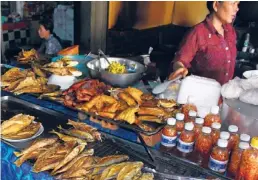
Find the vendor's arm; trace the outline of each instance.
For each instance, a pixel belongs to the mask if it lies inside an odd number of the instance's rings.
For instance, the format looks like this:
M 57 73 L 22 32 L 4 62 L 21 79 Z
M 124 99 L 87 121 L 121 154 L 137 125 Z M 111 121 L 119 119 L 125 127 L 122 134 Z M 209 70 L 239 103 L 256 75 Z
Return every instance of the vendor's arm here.
M 197 40 L 197 35 L 196 28 L 193 28 L 184 38 L 180 45 L 179 51 L 176 54 L 174 59 L 171 63 L 173 71 L 170 75 L 169 78 L 169 80 L 175 79 L 177 77 L 181 75 L 181 76 L 185 77 L 188 73 L 188 68 L 192 67 L 191 66 L 191 63 L 198 49 Z

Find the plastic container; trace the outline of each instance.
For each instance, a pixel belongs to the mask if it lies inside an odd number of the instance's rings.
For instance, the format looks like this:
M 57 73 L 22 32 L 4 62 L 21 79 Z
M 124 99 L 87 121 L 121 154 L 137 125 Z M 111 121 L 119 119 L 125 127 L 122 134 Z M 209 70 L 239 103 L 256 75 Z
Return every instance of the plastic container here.
M 241 157 L 244 150 L 249 148 L 250 147 L 248 143 L 246 142 L 240 142 L 238 148 L 233 151 L 231 157 L 230 164 L 229 162 L 228 173 L 231 175 L 229 176 L 235 177 L 237 173 L 241 160 Z
M 188 119 L 189 113 L 191 110 L 197 112 L 197 108 L 195 104 L 192 102 L 194 102 L 194 98 L 191 96 L 189 96 L 187 100 L 187 103 L 182 106 L 182 112 L 185 116 L 185 119 Z
M 220 135 L 220 139 L 229 140 L 230 135 L 229 132 L 223 131 L 221 131 Z
M 181 135 L 181 133 L 184 129 L 184 124 L 185 126 L 184 119 L 184 114 L 180 113 L 177 113 L 176 116 L 176 121 L 177 119 L 176 124 L 176 128 L 178 136 L 180 133 Z
M 195 143 L 195 150 L 199 153 L 205 155 L 206 155 L 210 152 L 212 148 L 212 144 L 211 129 L 210 127 L 202 127 L 202 132 L 198 137 Z
M 257 180 L 258 178 L 258 137 L 253 137 L 251 141 L 251 147 L 243 152 L 239 168 L 237 175 L 235 179 L 238 180 Z
M 193 129 L 194 127 L 193 123 L 185 123 L 185 127 L 181 134 L 180 135 L 177 146 L 177 149 L 181 152 L 185 153 L 189 153 L 193 151 L 194 143 L 195 140 L 194 133 Z
M 174 118 L 169 118 L 167 121 L 167 125 L 163 128 L 162 133 L 162 137 L 161 144 L 164 146 L 168 147 L 172 147 L 176 146 L 177 138 L 176 123 L 176 119 Z
M 245 142 L 249 143 L 251 138 L 250 135 L 246 134 L 241 134 L 240 137 L 240 142 Z
M 219 113 L 219 106 L 212 106 L 211 109 L 210 113 L 205 117 L 204 122 L 204 126 L 206 126 L 211 127 L 212 123 L 216 122 L 221 123 L 221 119 Z
M 211 137 L 212 137 L 213 146 L 217 144 L 217 142 L 220 137 L 220 132 L 221 124 L 219 123 L 215 123 L 217 122 L 213 123 L 212 124 L 211 128 L 212 127 Z
M 230 133 L 230 139 L 229 137 L 228 147 L 229 151 L 233 151 L 232 150 L 237 148 L 240 140 L 239 135 L 237 134 L 238 130 L 238 127 L 234 125 L 230 125 L 228 128 L 228 130 Z
M 223 139 L 219 139 L 217 145 L 212 150 L 209 161 L 208 166 L 211 170 L 221 173 L 224 173 L 226 170 L 229 158 L 229 152 L 227 148 L 228 142 L 228 141 Z
M 205 117 L 209 112 L 200 116 L 201 113 L 198 112 L 204 107 L 209 108 L 213 106 L 218 105 L 220 97 L 221 86 L 220 83 L 213 79 L 202 77 L 192 75 L 187 77 L 182 80 L 178 95 L 177 102 L 180 104 L 186 104 L 189 96 L 195 97 L 194 98 L 194 102 L 193 102 L 197 107 L 198 110 L 197 113 L 200 117 Z
M 203 125 L 204 121 L 204 119 L 202 118 L 196 118 L 195 121 L 194 128 L 195 138 L 197 139 L 202 130 Z
M 194 123 L 197 115 L 196 111 L 190 110 L 188 114 L 188 116 L 189 117 L 185 118 L 185 123 L 192 122 L 190 123 Z

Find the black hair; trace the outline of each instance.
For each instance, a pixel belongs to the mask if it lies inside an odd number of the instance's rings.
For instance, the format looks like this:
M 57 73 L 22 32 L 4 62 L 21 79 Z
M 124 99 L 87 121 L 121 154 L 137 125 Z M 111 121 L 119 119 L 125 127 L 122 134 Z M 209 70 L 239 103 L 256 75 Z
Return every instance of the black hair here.
M 206 5 L 208 10 L 209 10 L 210 14 L 211 13 L 214 11 L 213 6 L 214 1 L 207 1 Z
M 51 35 L 53 32 L 54 26 L 52 20 L 46 19 L 42 19 L 44 20 L 40 20 L 39 24 L 43 26 L 44 26 L 45 29 L 50 31 Z

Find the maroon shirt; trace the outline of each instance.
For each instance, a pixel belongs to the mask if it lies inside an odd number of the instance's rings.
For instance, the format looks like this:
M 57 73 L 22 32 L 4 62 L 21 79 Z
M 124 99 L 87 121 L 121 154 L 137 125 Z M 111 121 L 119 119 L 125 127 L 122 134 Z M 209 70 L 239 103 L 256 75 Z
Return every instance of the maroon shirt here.
M 206 19 L 202 22 L 193 27 L 191 31 L 187 34 L 181 43 L 180 48 L 175 57 L 175 61 L 179 61 L 184 64 L 185 68 L 192 68 L 193 74 L 206 77 L 211 78 L 216 80 L 222 84 L 224 84 L 233 78 L 235 65 L 235 61 L 237 52 L 236 45 L 236 34 L 234 29 L 231 24 L 224 25 L 224 37 L 217 32 L 213 25 L 207 16 Z

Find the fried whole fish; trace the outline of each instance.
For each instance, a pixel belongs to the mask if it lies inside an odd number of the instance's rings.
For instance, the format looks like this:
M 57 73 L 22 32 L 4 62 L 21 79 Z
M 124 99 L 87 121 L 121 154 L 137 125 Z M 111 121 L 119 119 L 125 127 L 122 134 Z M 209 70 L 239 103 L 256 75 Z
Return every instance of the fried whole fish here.
M 83 131 L 81 131 L 77 129 L 71 129 L 67 130 L 62 128 L 60 124 L 58 127 L 63 133 L 64 133 L 68 135 L 76 137 L 80 139 L 86 140 L 88 142 L 94 142 L 94 138 L 90 133 Z
M 5 121 L 1 124 L 1 134 L 4 135 L 11 135 L 15 134 L 31 124 L 32 122 L 35 118 L 34 116 L 26 115 L 22 114 L 18 114 L 10 119 Z
M 91 167 L 92 168 L 107 166 L 117 163 L 119 163 L 127 160 L 130 158 L 126 155 L 109 155 L 111 156 L 107 156 L 100 159 L 96 164 Z
M 84 123 L 72 121 L 73 120 L 68 119 L 68 123 L 67 124 L 71 125 L 76 129 L 83 131 L 88 132 L 92 134 L 94 138 L 100 141 L 101 141 L 101 133 L 96 130 L 98 129 L 91 127 L 93 126 L 88 125 Z
M 34 63 L 33 62 L 31 66 L 33 71 L 36 75 L 37 75 L 41 77 L 47 78 L 47 74 L 40 68 L 40 66 Z
M 74 148 L 71 152 L 67 154 L 63 160 L 56 166 L 52 172 L 53 173 L 54 173 L 62 167 L 68 163 L 79 154 L 83 151 L 86 145 L 87 144 L 80 144 Z
M 154 175 L 151 173 L 143 173 L 140 178 L 136 179 L 139 180 L 153 180 L 154 179 Z
M 17 133 L 12 135 L 6 134 L 8 135 L 3 135 L 4 138 L 13 139 L 23 139 L 31 137 L 37 133 L 40 128 L 41 124 L 42 123 L 37 122 L 36 123 L 32 123 L 28 126 L 23 129 Z
M 66 135 L 58 132 L 54 130 L 53 130 L 49 132 L 55 134 L 59 137 L 59 138 L 65 142 L 69 142 L 74 141 L 80 144 L 85 144 L 86 146 L 87 142 L 86 141 L 78 138 Z
M 144 164 L 141 162 L 134 162 L 128 165 L 124 166 L 118 174 L 117 176 L 117 180 L 130 180 L 140 171 Z
M 32 152 L 35 151 L 35 150 L 46 146 L 49 145 L 53 144 L 57 142 L 58 138 L 43 138 L 45 139 L 40 139 L 35 141 L 31 146 L 19 153 L 20 152 L 14 152 L 14 154 L 18 157 L 20 157 L 21 156 Z
M 55 174 L 57 174 L 62 173 L 71 169 L 75 167 L 73 166 L 79 167 L 77 166 L 81 167 L 81 166 L 84 162 L 85 158 L 84 160 L 84 157 L 88 158 L 86 159 L 89 160 L 88 156 L 92 156 L 94 153 L 94 149 L 90 149 L 88 150 L 87 150 L 83 152 L 79 155 L 76 157 L 66 165 L 59 170 L 54 173 Z M 78 162 L 82 161 L 82 163 L 81 164 Z
M 21 78 L 27 77 L 26 76 L 26 71 L 22 71 L 18 68 L 14 67 L 15 68 L 12 68 L 6 72 L 1 76 L 1 81 L 4 82 L 12 82 Z
M 115 178 L 123 167 L 129 164 L 128 162 L 124 162 L 124 163 L 115 164 L 107 167 L 101 174 L 101 177 L 100 175 L 99 180 L 105 180 L 111 178 Z

